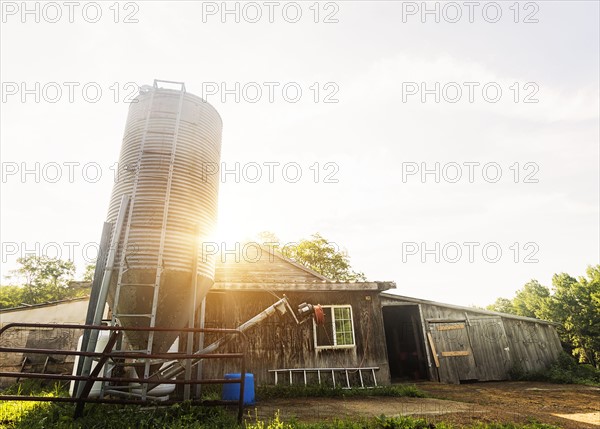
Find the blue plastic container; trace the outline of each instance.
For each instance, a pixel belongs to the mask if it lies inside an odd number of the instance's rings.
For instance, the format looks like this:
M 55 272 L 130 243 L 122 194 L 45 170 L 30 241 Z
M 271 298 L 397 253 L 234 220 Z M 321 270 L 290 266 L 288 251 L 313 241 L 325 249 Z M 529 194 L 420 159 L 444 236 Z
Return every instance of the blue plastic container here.
M 244 405 L 255 405 L 255 398 L 254 375 L 251 373 L 245 373 L 244 390 Z M 227 383 L 223 385 L 222 398 L 224 400 L 232 400 L 239 401 L 240 397 L 240 383 Z M 229 374 L 225 374 L 224 378 L 227 380 L 234 379 L 241 379 L 241 373 L 231 373 Z

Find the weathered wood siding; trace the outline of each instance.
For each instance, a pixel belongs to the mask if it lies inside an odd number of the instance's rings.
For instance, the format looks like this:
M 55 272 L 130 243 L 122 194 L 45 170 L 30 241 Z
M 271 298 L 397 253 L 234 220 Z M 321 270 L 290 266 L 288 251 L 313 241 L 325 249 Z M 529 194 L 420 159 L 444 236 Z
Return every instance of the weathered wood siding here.
M 352 305 L 355 340 L 355 347 L 344 349 L 316 349 L 314 343 L 312 319 L 298 326 L 290 314 L 275 315 L 247 332 L 248 342 L 248 352 L 247 371 L 254 373 L 256 384 L 273 384 L 274 376 L 269 370 L 288 368 L 336 368 L 376 366 L 380 368 L 377 374 L 377 383 L 388 384 L 390 379 L 383 329 L 383 322 L 378 293 L 374 291 L 319 291 L 317 285 L 313 291 L 286 293 L 293 308 L 304 302 L 325 305 Z M 233 328 L 253 317 L 275 302 L 277 298 L 269 292 L 231 290 L 229 291 L 212 291 L 207 295 L 206 312 L 206 328 Z M 204 365 L 205 377 L 220 377 L 229 372 L 236 372 L 240 369 L 220 361 L 206 361 Z M 237 345 L 229 345 L 232 351 Z M 211 341 L 207 336 L 206 343 Z M 280 297 L 282 292 L 276 292 Z
M 525 321 L 503 318 L 504 326 L 509 340 L 513 364 L 519 366 L 523 369 L 529 371 L 534 371 L 547 367 L 557 359 L 562 349 L 558 335 L 554 326 L 541 323 L 525 322 Z
M 562 349 L 555 327 L 551 324 L 529 320 L 517 319 L 499 314 L 488 314 L 474 310 L 446 307 L 441 304 L 426 302 L 419 302 L 426 332 L 431 336 L 431 340 L 425 339 L 425 346 L 431 355 L 431 378 L 444 382 L 455 383 L 468 380 L 488 381 L 509 379 L 510 369 L 517 366 L 528 371 L 533 371 L 543 369 L 555 361 Z M 396 311 L 402 311 L 406 303 L 399 298 L 382 297 L 383 305 L 395 307 Z M 411 300 L 412 305 L 417 304 L 416 300 Z M 435 363 L 435 357 L 439 363 L 439 368 Z
M 461 380 L 472 380 L 478 378 L 477 369 L 466 324 L 453 322 L 451 323 L 429 323 L 429 330 L 436 352 L 438 360 L 440 364 L 439 371 L 439 376 L 441 380 L 450 381 L 458 383 Z
M 509 342 L 503 326 L 503 320 L 499 317 L 476 317 L 470 317 L 470 322 L 467 328 L 472 342 L 475 361 L 477 365 L 477 379 L 481 381 L 504 380 L 508 378 L 508 374 L 512 365 Z
M 549 324 L 501 317 L 484 316 L 476 312 L 462 311 L 430 305 L 422 304 L 425 319 L 450 319 L 465 320 L 477 369 L 477 377 L 480 381 L 501 380 L 508 379 L 510 370 L 514 365 L 519 365 L 524 369 L 529 371 L 540 370 L 550 365 L 558 356 L 562 349 L 555 327 Z M 454 360 L 462 360 L 463 364 L 467 364 L 467 360 L 463 357 L 450 357 Z M 457 382 L 456 378 L 452 378 L 444 381 Z

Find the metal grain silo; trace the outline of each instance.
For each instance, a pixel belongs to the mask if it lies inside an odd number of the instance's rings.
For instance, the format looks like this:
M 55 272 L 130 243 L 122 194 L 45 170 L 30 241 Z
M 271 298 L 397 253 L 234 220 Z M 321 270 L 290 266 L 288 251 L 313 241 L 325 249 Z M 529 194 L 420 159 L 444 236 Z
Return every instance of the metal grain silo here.
M 222 128 L 222 121 L 217 111 L 201 98 L 186 92 L 183 83 L 180 90 L 159 88 L 156 81 L 153 87 L 145 86 L 130 106 L 119 159 L 118 174 L 112 193 L 107 221 L 115 223 L 123 194 L 129 196 L 129 202 L 116 252 L 115 266 L 108 291 L 108 302 L 113 312 L 113 321 L 127 327 L 155 327 L 186 328 L 194 294 L 192 288 L 195 275 L 197 304 L 201 301 L 214 281 L 214 260 L 207 258 L 197 251 L 199 245 L 214 229 L 217 213 L 218 175 L 206 175 L 207 166 L 219 166 Z M 153 334 L 129 332 L 125 334 L 132 348 L 160 353 L 166 352 L 178 334 L 169 332 L 157 332 Z

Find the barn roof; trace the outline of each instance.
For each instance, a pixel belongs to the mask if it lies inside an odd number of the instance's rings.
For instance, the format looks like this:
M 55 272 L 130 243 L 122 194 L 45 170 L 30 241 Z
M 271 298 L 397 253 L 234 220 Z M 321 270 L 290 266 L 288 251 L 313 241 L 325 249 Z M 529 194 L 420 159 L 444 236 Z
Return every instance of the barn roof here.
M 396 287 L 394 282 L 375 281 L 373 282 L 344 282 L 322 281 L 313 281 L 311 282 L 222 282 L 216 282 L 211 290 L 221 291 L 228 290 L 245 290 L 249 291 L 274 290 L 285 292 L 304 291 L 377 291 L 382 292 Z
M 386 293 L 384 292 L 380 295 L 385 299 L 389 299 L 390 301 L 407 302 L 430 305 L 479 314 L 519 320 L 552 325 L 557 325 L 557 323 L 545 320 L 505 313 L 470 307 L 456 305 L 417 298 L 400 295 L 393 293 Z M 393 304 L 382 301 L 382 306 L 393 305 Z

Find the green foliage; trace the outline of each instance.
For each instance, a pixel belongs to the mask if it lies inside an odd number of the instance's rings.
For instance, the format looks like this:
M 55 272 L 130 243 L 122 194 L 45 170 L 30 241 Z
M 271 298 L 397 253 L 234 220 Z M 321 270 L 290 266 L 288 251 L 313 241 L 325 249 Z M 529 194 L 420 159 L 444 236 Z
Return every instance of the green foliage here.
M 517 292 L 515 297 L 512 301 L 512 305 L 517 315 L 536 318 L 544 318 L 548 312 L 547 310 L 550 297 L 550 291 L 547 287 L 543 286 L 536 280 L 531 280 L 530 282 L 526 283 L 522 289 Z
M 225 429 L 238 427 L 235 415 L 220 407 L 205 407 L 195 406 L 185 402 L 166 407 L 153 407 L 127 406 L 103 404 L 86 404 L 85 415 L 81 418 L 74 421 L 73 416 L 75 405 L 70 403 L 6 401 L 0 404 L 0 421 L 4 422 L 7 429 L 43 429 L 47 428 L 70 429 L 139 429 L 161 428 L 180 429 L 188 428 L 195 429 Z M 56 392 L 36 392 L 42 396 L 54 396 Z
M 366 276 L 362 273 L 354 272 L 350 266 L 349 257 L 346 251 L 339 250 L 335 243 L 330 242 L 318 233 L 312 235 L 312 239 L 302 239 L 300 242 L 287 244 L 281 249 L 283 255 L 313 270 L 334 281 L 366 281 Z
M 85 281 L 92 281 L 94 276 L 96 265 L 96 263 L 91 263 L 87 265 L 86 265 L 84 274 L 82 280 Z
M 487 310 L 501 312 L 501 313 L 516 314 L 516 311 L 512 303 L 512 300 L 506 298 L 498 297 L 494 303 L 487 306 L 486 308 Z
M 62 396 L 66 393 L 59 383 L 50 383 L 37 379 L 27 379 L 21 382 L 13 384 L 2 391 L 3 394 L 14 395 L 37 396 L 50 394 L 54 396 Z
M 549 320 L 559 324 L 558 332 L 562 342 L 568 347 L 581 363 L 588 363 L 600 369 L 600 265 L 587 268 L 587 277 L 576 279 L 565 273 L 555 274 L 552 280 L 552 291 L 535 280 L 528 282 L 522 289 L 518 291 L 513 299 L 498 298 L 495 303 L 487 307 L 487 309 L 524 316 Z
M 25 302 L 24 297 L 24 288 L 20 286 L 0 286 L 0 308 L 10 308 L 19 306 Z
M 520 316 L 544 319 L 549 316 L 548 308 L 551 297 L 550 290 L 546 287 L 542 285 L 536 280 L 532 280 L 525 284 L 523 288 L 516 292 L 515 296 L 512 300 L 504 298 L 498 298 L 494 303 L 485 307 L 489 310 L 518 315 Z
M 573 354 L 579 357 L 579 361 L 583 363 L 589 363 L 600 369 L 600 265 L 593 267 L 588 267 L 587 272 L 588 278 L 582 277 L 577 280 L 564 273 L 553 276 L 552 280 L 554 292 L 549 308 L 551 320 L 560 323 L 561 327 L 559 331 L 562 340 L 573 346 Z
M 35 427 L 37 426 L 29 426 L 29 423 L 21 424 L 21 422 L 30 422 L 28 416 L 36 416 L 35 420 L 40 419 L 45 420 L 47 415 L 48 410 L 52 408 L 53 404 L 49 402 L 21 401 L 2 401 L 0 404 L 0 427 L 15 428 Z M 13 385 L 2 391 L 6 395 L 33 396 L 52 397 L 67 396 L 68 392 L 59 384 L 53 384 L 47 387 L 41 382 L 37 380 L 28 380 Z M 9 426 L 2 426 L 1 422 L 10 422 Z M 37 427 L 44 427 L 38 425 Z
M 547 369 L 533 372 L 527 372 L 517 365 L 510 369 L 510 374 L 511 379 L 525 381 L 540 381 L 564 384 L 573 384 L 600 385 L 600 371 L 591 365 L 579 364 L 573 357 L 566 353 L 562 353 L 554 364 Z
M 387 417 L 383 415 L 374 419 L 374 423 L 376 428 L 387 429 L 427 429 L 433 427 L 433 425 L 429 425 L 426 420 L 421 418 L 417 419 L 410 417 Z
M 86 292 L 79 290 L 71 289 L 68 282 L 74 278 L 75 266 L 72 261 L 65 261 L 60 259 L 43 256 L 28 255 L 17 259 L 20 267 L 13 271 L 13 277 L 20 279 L 22 283 L 17 286 L 0 286 L 0 308 L 8 308 L 18 306 L 22 304 L 35 304 L 82 296 Z
M 291 429 L 296 427 L 289 423 L 287 424 L 280 419 L 280 413 L 276 411 L 274 418 L 266 422 L 259 420 L 257 414 L 255 417 L 256 421 L 250 423 L 246 422 L 245 427 L 247 429 Z
M 345 398 L 352 397 L 374 397 L 378 396 L 397 397 L 426 397 L 426 394 L 413 385 L 404 385 L 382 386 L 366 389 L 362 388 L 346 389 L 338 387 L 334 388 L 324 385 L 315 384 L 315 385 L 300 386 L 288 385 L 262 386 L 257 387 L 256 395 L 257 399 L 281 398 L 318 397 L 341 397 Z

